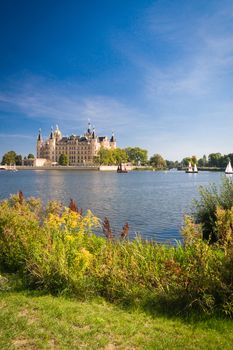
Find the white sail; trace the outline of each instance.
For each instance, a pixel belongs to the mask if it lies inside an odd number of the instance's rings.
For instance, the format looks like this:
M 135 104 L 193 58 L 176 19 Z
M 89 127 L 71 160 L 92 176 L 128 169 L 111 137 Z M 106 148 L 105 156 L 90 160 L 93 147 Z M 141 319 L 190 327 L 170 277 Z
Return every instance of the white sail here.
M 194 172 L 198 172 L 198 170 L 196 164 L 194 166 Z
M 191 162 L 189 162 L 188 169 L 189 172 L 192 172 L 193 171 L 192 167 Z
M 232 170 L 231 162 L 229 161 L 225 171 L 225 173 L 233 173 L 233 168 Z

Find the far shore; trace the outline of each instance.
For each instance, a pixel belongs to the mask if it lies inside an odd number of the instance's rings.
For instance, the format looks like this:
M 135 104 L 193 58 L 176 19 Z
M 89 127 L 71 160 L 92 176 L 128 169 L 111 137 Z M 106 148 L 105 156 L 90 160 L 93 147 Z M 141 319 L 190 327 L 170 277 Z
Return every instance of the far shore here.
M 55 171 L 57 170 L 68 171 L 110 171 L 114 172 L 117 171 L 117 166 L 113 165 L 114 166 L 108 166 L 90 165 L 88 166 L 16 166 L 17 171 L 18 170 L 23 170 L 44 171 Z M 134 170 L 135 171 L 164 171 L 175 170 L 173 169 L 156 169 L 152 167 L 148 166 L 127 166 L 127 170 L 130 171 Z M 201 167 L 203 168 L 198 168 L 198 171 L 203 171 L 220 172 L 224 172 L 225 168 L 209 167 Z M 179 169 L 174 169 L 180 171 L 184 171 L 187 169 L 185 168 L 177 168 Z

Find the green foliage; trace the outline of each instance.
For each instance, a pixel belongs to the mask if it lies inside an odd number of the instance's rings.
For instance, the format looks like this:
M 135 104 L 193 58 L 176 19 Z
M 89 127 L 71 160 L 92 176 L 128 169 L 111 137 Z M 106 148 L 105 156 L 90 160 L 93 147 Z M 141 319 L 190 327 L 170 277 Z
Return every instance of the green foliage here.
M 198 166 L 200 167 L 204 167 L 208 166 L 208 163 L 206 155 L 202 155 L 204 156 L 198 160 Z
M 220 161 L 222 157 L 221 153 L 211 153 L 210 155 L 209 153 L 208 160 L 209 166 L 214 167 L 219 167 L 220 165 Z
M 215 215 L 215 233 L 219 238 L 219 242 L 212 245 L 202 239 L 202 225 L 193 222 L 192 218 L 187 218 L 183 229 L 184 241 L 183 246 L 179 243 L 175 246 L 162 245 L 155 242 L 147 242 L 138 237 L 133 241 L 118 239 L 107 240 L 92 233 L 99 225 L 99 220 L 89 211 L 83 216 L 77 211 L 64 207 L 59 202 L 49 202 L 47 207 L 43 207 L 40 200 L 33 198 L 26 199 L 20 194 L 0 203 L 0 266 L 6 270 L 20 273 L 27 286 L 55 293 L 67 293 L 84 298 L 95 295 L 103 296 L 111 301 L 119 301 L 125 304 L 145 304 L 152 300 L 155 304 L 164 305 L 180 312 L 185 310 L 196 309 L 208 313 L 218 310 L 229 316 L 233 316 L 233 275 L 232 271 L 233 257 L 232 229 L 233 221 L 233 211 L 231 204 L 233 193 L 228 193 L 233 183 L 226 182 L 224 186 L 224 195 L 219 195 Z M 231 209 L 225 209 L 218 205 L 221 201 Z
M 166 161 L 164 160 L 162 156 L 158 154 L 154 154 L 150 159 L 150 164 L 155 168 L 159 169 L 163 169 L 167 167 Z
M 166 164 L 169 170 L 170 169 L 177 168 L 179 166 L 179 162 L 178 161 L 174 161 L 166 160 Z
M 187 167 L 189 164 L 190 162 L 193 167 L 195 164 L 198 164 L 197 158 L 194 154 L 192 157 L 187 157 L 182 160 L 182 162 L 181 162 L 183 167 Z
M 125 150 L 123 149 L 117 148 L 112 151 L 113 162 L 114 162 L 113 164 L 117 165 L 121 163 L 127 163 L 128 161 L 128 156 Z
M 29 153 L 27 158 L 30 159 L 34 159 L 35 158 L 33 154 L 31 153 Z
M 63 166 L 67 166 L 69 164 L 69 160 L 67 155 L 65 154 L 61 154 L 59 158 L 59 165 Z
M 102 147 L 101 147 L 95 160 L 95 163 L 102 165 L 117 165 L 121 163 L 125 163 L 128 161 L 128 157 L 126 151 L 122 149 L 118 148 L 114 149 L 106 149 Z
M 147 164 L 148 160 L 148 151 L 144 149 L 142 149 L 138 147 L 127 147 L 125 150 L 127 154 L 128 158 L 129 161 L 134 165 L 143 165 Z
M 196 163 L 197 165 L 197 158 L 194 154 L 191 158 L 191 163 L 193 167 Z
M 16 151 L 10 151 L 6 153 L 3 156 L 1 164 L 3 165 L 8 164 L 6 165 L 11 165 L 12 163 L 12 165 L 16 163 L 16 156 L 17 156 L 15 152 Z
M 187 157 L 183 159 L 181 163 L 183 167 L 187 167 L 189 163 L 190 161 L 191 163 L 191 158 L 189 157 Z
M 20 155 L 16 155 L 15 160 L 15 164 L 18 165 L 22 165 L 22 156 Z
M 212 242 L 216 242 L 219 238 L 218 233 L 216 230 L 216 219 L 217 207 L 224 209 L 231 209 L 233 206 L 233 181 L 229 178 L 224 176 L 221 185 L 219 189 L 213 184 L 206 188 L 201 186 L 199 190 L 200 195 L 200 199 L 194 201 L 194 211 L 193 215 L 196 222 L 202 224 L 203 234 L 203 238 Z

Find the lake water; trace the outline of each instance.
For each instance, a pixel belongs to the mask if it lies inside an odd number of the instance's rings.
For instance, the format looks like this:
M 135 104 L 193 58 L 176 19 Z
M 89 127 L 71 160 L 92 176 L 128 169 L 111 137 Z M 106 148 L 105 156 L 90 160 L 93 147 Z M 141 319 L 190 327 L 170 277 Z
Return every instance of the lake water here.
M 94 214 L 103 220 L 106 215 L 109 219 L 111 225 L 115 232 L 120 232 L 123 225 L 127 220 L 130 228 L 130 237 L 134 237 L 138 231 L 144 238 L 172 242 L 181 238 L 180 233 L 184 214 L 189 211 L 193 199 L 198 197 L 198 187 L 202 185 L 206 186 L 211 183 L 219 184 L 223 173 L 213 172 L 201 172 L 197 174 L 189 174 L 179 171 L 156 172 L 136 171 L 125 174 L 119 174 L 110 172 L 82 171 L 64 171 L 60 170 L 46 171 L 32 171 L 28 170 L 15 172 L 0 172 L 0 200 L 20 190 L 27 196 L 39 196 L 45 202 L 51 199 L 61 200 L 63 204 L 68 205 L 70 198 L 74 198 L 83 210 L 90 208 Z

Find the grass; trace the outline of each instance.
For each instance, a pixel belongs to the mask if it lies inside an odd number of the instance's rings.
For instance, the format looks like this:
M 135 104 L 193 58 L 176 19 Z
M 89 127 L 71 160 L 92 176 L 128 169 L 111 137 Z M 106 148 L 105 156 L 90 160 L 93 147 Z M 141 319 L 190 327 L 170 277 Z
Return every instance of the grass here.
M 54 297 L 50 295 L 41 295 L 37 292 L 22 292 L 5 291 L 0 293 L 0 349 L 77 349 L 131 350 L 136 349 L 186 349 L 190 350 L 199 349 L 232 349 L 233 339 L 233 324 L 231 320 L 212 318 L 199 319 L 175 317 L 168 317 L 157 314 L 150 315 L 140 310 L 127 310 L 108 303 L 101 298 L 83 302 L 62 297 Z

